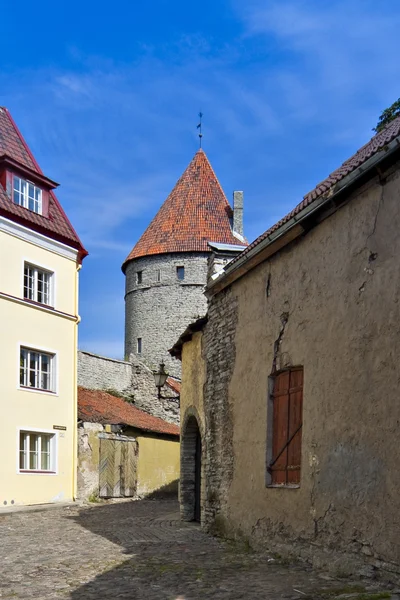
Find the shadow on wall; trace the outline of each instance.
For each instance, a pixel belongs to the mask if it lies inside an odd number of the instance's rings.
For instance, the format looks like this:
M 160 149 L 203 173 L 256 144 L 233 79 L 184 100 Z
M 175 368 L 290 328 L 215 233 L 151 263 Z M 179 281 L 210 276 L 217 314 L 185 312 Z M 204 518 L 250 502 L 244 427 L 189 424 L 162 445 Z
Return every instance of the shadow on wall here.
M 179 479 L 177 479 L 161 487 L 147 495 L 146 494 L 146 499 L 150 499 L 152 500 L 168 498 L 173 499 L 178 499 L 179 483 Z

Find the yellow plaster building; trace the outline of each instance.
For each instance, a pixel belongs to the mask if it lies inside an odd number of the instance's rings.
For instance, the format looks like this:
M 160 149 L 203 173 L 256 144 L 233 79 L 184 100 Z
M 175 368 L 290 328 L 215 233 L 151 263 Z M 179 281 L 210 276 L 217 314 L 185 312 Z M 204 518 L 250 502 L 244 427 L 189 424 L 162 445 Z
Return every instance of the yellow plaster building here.
M 87 254 L 53 192 L 57 184 L 44 176 L 7 110 L 0 107 L 0 311 L 1 323 L 0 346 L 0 402 L 2 417 L 0 480 L 0 507 L 72 500 L 76 494 L 77 347 L 78 311 L 78 274 L 82 260 Z

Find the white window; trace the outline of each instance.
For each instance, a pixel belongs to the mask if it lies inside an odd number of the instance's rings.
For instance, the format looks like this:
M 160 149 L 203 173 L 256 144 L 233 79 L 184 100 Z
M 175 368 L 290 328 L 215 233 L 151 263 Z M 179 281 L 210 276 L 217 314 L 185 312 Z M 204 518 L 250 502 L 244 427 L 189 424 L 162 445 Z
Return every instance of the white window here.
M 50 305 L 52 304 L 51 295 L 51 285 L 52 273 L 29 264 L 25 262 L 24 269 L 24 299 L 31 300 L 43 304 Z
M 56 472 L 55 449 L 55 434 L 26 431 L 20 431 L 19 452 L 19 468 L 20 472 Z
M 19 177 L 15 176 L 13 178 L 13 202 L 41 215 L 42 213 L 42 190 L 34 185 L 34 184 Z
M 20 386 L 24 387 L 53 392 L 55 391 L 54 380 L 54 369 L 55 357 L 54 355 L 23 347 L 21 347 L 20 356 Z

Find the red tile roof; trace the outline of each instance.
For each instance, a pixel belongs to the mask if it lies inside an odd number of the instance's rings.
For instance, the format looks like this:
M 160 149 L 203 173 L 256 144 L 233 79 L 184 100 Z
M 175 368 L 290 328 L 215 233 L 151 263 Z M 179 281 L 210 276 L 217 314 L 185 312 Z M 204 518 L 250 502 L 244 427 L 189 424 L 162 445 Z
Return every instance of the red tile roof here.
M 151 415 L 137 408 L 121 398 L 113 396 L 107 392 L 100 390 L 92 390 L 80 387 L 78 389 L 78 418 L 83 421 L 104 424 L 116 424 L 127 425 L 144 431 L 179 436 L 179 426 L 169 423 L 160 418 Z
M 246 245 L 233 235 L 230 222 L 233 212 L 231 207 L 227 200 L 219 182 L 204 151 L 200 148 L 168 197 L 125 261 L 123 267 L 131 260 L 143 256 L 166 253 L 181 252 L 211 252 L 206 242 L 210 241 L 238 245 Z
M 27 227 L 71 246 L 79 251 L 80 259 L 88 254 L 82 245 L 79 238 L 58 201 L 53 191 L 49 192 L 49 213 L 47 217 L 38 214 L 12 202 L 0 183 L 0 214 Z M 7 109 L 0 106 L 0 157 L 6 157 L 17 162 L 20 167 L 29 170 L 34 178 L 35 173 L 43 178 L 43 173 L 33 156 Z
M 173 391 L 179 395 L 180 395 L 181 389 L 181 382 L 170 376 L 169 376 L 166 381 L 166 383 Z
M 348 159 L 337 169 L 311 191 L 304 196 L 302 201 L 289 213 L 279 221 L 263 233 L 229 263 L 229 267 L 246 255 L 251 249 L 261 242 L 304 209 L 330 190 L 347 175 L 354 171 L 375 154 L 385 148 L 386 145 L 400 135 L 400 117 L 398 117 L 387 125 L 385 129 L 378 133 L 352 156 Z

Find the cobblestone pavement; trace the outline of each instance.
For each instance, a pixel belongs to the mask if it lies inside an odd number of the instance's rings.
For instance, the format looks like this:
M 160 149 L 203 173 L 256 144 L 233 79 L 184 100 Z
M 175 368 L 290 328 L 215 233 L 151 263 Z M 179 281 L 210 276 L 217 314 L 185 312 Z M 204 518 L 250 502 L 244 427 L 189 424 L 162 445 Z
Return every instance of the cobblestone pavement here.
M 314 572 L 301 564 L 285 564 L 264 554 L 253 553 L 246 547 L 231 543 L 223 543 L 204 534 L 197 525 L 181 523 L 178 518 L 178 508 L 175 500 L 144 500 L 140 501 L 86 506 L 59 507 L 43 510 L 0 514 L 0 570 L 0 600 L 12 598 L 90 600 L 94 599 L 189 600 L 284 599 L 332 600 L 337 597 L 355 600 L 378 600 L 392 596 L 376 584 L 357 581 L 337 580 Z

